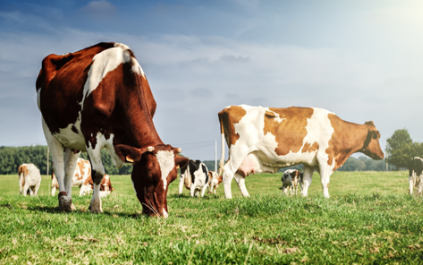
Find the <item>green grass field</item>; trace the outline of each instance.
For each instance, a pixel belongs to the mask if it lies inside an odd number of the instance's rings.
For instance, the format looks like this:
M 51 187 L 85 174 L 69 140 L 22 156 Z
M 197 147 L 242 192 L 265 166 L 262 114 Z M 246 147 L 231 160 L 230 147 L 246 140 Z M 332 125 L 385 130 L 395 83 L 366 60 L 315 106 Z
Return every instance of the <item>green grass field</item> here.
M 423 214 L 422 199 L 407 195 L 408 182 L 407 171 L 397 172 L 337 172 L 332 175 L 329 189 L 330 199 L 323 199 L 319 176 L 316 172 L 307 198 L 283 196 L 279 188 L 281 174 L 263 174 L 247 177 L 246 184 L 251 198 L 242 198 L 234 181 L 232 185 L 234 200 L 225 200 L 223 194 L 223 186 L 219 187 L 217 195 L 207 195 L 203 198 L 190 198 L 188 190 L 184 190 L 184 196 L 177 197 L 178 180 L 172 183 L 168 195 L 169 219 L 147 217 L 140 214 L 142 208 L 135 196 L 129 176 L 110 176 L 115 190 L 111 196 L 103 199 L 103 214 L 91 214 L 88 210 L 90 196 L 72 198 L 78 211 L 70 213 L 57 212 L 57 197 L 49 196 L 49 177 L 44 177 L 38 197 L 19 197 L 18 176 L 0 176 L 0 244 L 0 264 L 33 264 L 37 263 L 72 264 L 298 264 L 390 264 L 395 263 L 416 264 L 423 263 Z M 78 194 L 78 189 L 74 189 L 74 194 Z

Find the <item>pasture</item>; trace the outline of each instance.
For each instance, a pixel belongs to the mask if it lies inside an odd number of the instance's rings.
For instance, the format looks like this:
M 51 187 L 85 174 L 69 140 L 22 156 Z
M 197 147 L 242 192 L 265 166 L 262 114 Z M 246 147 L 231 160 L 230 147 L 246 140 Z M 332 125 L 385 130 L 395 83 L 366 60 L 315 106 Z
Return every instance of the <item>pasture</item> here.
M 408 171 L 395 172 L 334 172 L 329 188 L 330 199 L 323 199 L 319 175 L 315 172 L 307 199 L 297 196 L 285 197 L 279 189 L 281 174 L 260 174 L 247 177 L 246 186 L 252 197 L 243 199 L 234 180 L 232 186 L 234 200 L 225 200 L 221 184 L 216 195 L 207 194 L 204 198 L 191 198 L 187 189 L 181 197 L 177 196 L 178 179 L 171 184 L 168 195 L 169 219 L 153 218 L 141 215 L 141 206 L 135 196 L 129 176 L 110 176 L 115 190 L 110 197 L 103 198 L 103 214 L 91 214 L 88 209 L 91 196 L 80 197 L 76 196 L 78 189 L 74 188 L 73 199 L 77 211 L 70 213 L 59 212 L 57 197 L 48 196 L 49 177 L 44 175 L 38 197 L 19 197 L 18 177 L 14 175 L 0 176 L 0 264 L 34 264 L 38 263 L 71 264 L 301 264 L 324 264 L 423 263 L 423 210 L 422 199 L 407 195 L 408 183 Z

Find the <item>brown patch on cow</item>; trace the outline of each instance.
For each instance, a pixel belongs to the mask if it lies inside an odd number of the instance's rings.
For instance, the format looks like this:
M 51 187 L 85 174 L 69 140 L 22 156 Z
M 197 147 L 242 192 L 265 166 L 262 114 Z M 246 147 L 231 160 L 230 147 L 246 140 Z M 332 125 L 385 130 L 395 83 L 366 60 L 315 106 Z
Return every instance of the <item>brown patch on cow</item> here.
M 328 165 L 332 166 L 335 160 L 334 171 L 342 166 L 350 155 L 362 149 L 368 135 L 368 130 L 366 125 L 362 125 L 356 124 L 349 122 L 343 120 L 334 114 L 330 113 L 328 117 L 334 130 L 334 132 L 329 142 L 329 146 L 325 151 L 328 155 Z
M 240 135 L 236 133 L 234 125 L 240 122 L 241 119 L 247 114 L 246 110 L 239 106 L 231 106 L 227 108 L 218 113 L 218 115 L 221 127 L 221 132 L 225 134 L 226 141 L 229 147 L 235 144 L 236 142 L 240 137 Z
M 291 151 L 296 154 L 303 145 L 303 140 L 307 134 L 306 125 L 307 127 L 307 121 L 313 114 L 314 110 L 312 108 L 290 107 L 288 108 L 268 108 L 272 111 L 266 111 L 264 119 L 264 126 L 263 130 L 265 135 L 269 133 L 275 136 L 276 141 L 278 145 L 275 150 L 276 154 L 280 156 L 287 155 Z M 276 121 L 277 116 L 275 113 L 279 115 L 279 118 L 283 120 L 280 122 Z
M 302 153 L 311 152 L 317 151 L 319 147 L 319 144 L 316 142 L 314 142 L 312 146 L 311 144 L 307 142 L 304 145 L 303 149 L 302 147 Z
M 22 178 L 21 182 L 22 188 L 25 184 L 25 178 L 28 174 L 28 169 L 26 165 L 20 165 L 18 169 L 18 173 L 19 177 L 20 177 L 22 173 Z

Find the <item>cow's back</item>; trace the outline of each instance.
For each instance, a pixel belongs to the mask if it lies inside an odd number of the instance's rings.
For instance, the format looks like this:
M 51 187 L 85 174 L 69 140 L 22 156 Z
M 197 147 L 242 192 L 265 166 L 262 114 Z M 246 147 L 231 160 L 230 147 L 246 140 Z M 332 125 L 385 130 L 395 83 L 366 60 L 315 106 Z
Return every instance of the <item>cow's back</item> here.
M 41 70 L 37 79 L 36 85 L 38 96 L 38 105 L 44 119 L 52 133 L 60 133 L 59 128 L 64 128 L 71 124 L 75 123 L 79 115 L 78 113 L 81 109 L 81 104 L 83 97 L 83 93 L 89 70 L 94 56 L 109 48 L 114 47 L 114 43 L 100 43 L 96 45 L 76 52 L 63 55 L 49 55 L 43 61 Z

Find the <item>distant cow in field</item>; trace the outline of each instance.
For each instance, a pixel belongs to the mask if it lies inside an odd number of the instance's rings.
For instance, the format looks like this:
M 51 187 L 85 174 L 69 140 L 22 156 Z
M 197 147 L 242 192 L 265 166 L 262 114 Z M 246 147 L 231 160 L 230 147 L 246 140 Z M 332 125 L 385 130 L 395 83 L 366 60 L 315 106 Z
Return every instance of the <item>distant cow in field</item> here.
M 39 169 L 33 164 L 23 164 L 18 168 L 19 184 L 20 190 L 20 194 L 26 196 L 27 196 L 28 193 L 30 196 L 36 196 L 41 184 L 41 177 Z
M 250 196 L 245 186 L 245 176 L 255 172 L 267 172 L 276 173 L 280 168 L 302 164 L 304 168 L 302 195 L 307 196 L 309 187 L 311 183 L 313 171 L 317 170 L 320 174 L 324 197 L 329 198 L 328 186 L 331 174 L 345 162 L 350 155 L 356 152 L 361 152 L 375 159 L 383 159 L 384 155 L 379 143 L 380 134 L 373 122 L 369 121 L 362 125 L 344 121 L 334 114 L 324 109 L 295 107 L 283 108 L 275 108 L 255 107 L 244 105 L 227 107 L 218 114 L 220 123 L 222 139 L 222 151 L 219 174 L 223 176 L 223 181 L 226 198 L 232 198 L 231 187 L 231 182 L 234 176 L 243 196 Z M 229 146 L 229 161 L 224 165 L 224 139 Z
M 188 164 L 180 169 L 180 178 L 179 191 L 179 195 L 181 195 L 183 190 L 183 186 L 190 190 L 191 197 L 198 196 L 198 194 L 201 190 L 201 197 L 203 197 L 207 188 L 209 184 L 209 178 L 207 166 L 199 160 L 189 160 Z
M 100 193 L 100 187 L 105 171 L 101 156 L 101 149 L 105 148 L 110 152 L 112 163 L 120 169 L 125 162 L 134 164 L 131 177 L 136 195 L 143 208 L 144 214 L 168 217 L 167 197 L 168 185 L 177 178 L 177 166 L 182 166 L 189 162 L 187 158 L 178 155 L 182 150 L 163 143 L 154 126 L 153 119 L 156 109 L 156 103 L 145 74 L 131 49 L 123 43 L 102 43 L 71 53 L 61 55 L 51 54 L 44 58 L 36 83 L 37 104 L 42 116 L 42 128 L 52 155 L 54 171 L 58 180 L 60 191 L 58 195 L 59 209 L 65 211 L 75 210 L 72 200 L 73 175 L 80 151 L 87 152 L 91 162 L 94 190 L 89 209 L 93 214 L 102 212 Z
M 100 197 L 105 197 L 111 194 L 111 193 L 114 189 L 111 184 L 110 178 L 109 175 L 105 174 L 103 177 L 103 179 L 100 185 Z M 84 194 L 82 195 L 88 195 L 93 191 L 94 185 L 94 184 L 91 177 L 92 176 L 88 177 L 84 183 L 83 188 L 84 186 Z
M 91 177 L 91 169 L 90 162 L 81 158 L 78 158 L 77 161 L 76 165 L 72 178 L 72 187 L 79 187 L 80 191 L 79 196 L 83 196 L 84 194 L 88 194 L 91 189 L 91 185 L 85 185 L 86 180 Z M 53 169 L 51 177 L 52 182 L 51 185 L 51 190 L 52 196 L 54 196 L 57 188 L 58 189 L 59 189 L 59 185 Z M 88 193 L 85 191 L 87 189 Z
M 409 174 L 409 191 L 412 196 L 413 192 L 413 189 L 416 188 L 417 192 L 417 194 L 421 196 L 422 195 L 423 187 L 423 159 L 419 157 L 415 157 L 410 160 L 408 164 Z
M 89 195 L 93 190 L 94 184 L 92 180 L 91 173 L 91 169 L 90 162 L 81 158 L 78 158 L 76 167 L 73 176 L 73 182 L 72 187 L 79 187 L 80 191 L 79 196 Z M 110 177 L 106 174 L 105 174 L 102 181 L 100 185 L 100 198 L 108 195 L 115 189 L 111 186 Z M 53 197 L 56 191 L 59 187 L 58 183 L 53 170 L 51 177 L 52 181 L 51 186 L 51 191 Z
M 222 176 L 219 176 L 216 172 L 212 171 L 209 171 L 208 173 L 209 177 L 209 181 L 210 191 L 209 193 L 212 193 L 216 194 L 216 189 L 218 188 L 219 184 L 223 182 Z
M 303 172 L 293 169 L 287 169 L 283 174 L 281 179 L 282 183 L 282 187 L 278 189 L 280 189 L 287 195 L 288 195 L 287 191 L 289 190 L 291 195 L 293 194 L 295 189 L 295 195 L 297 195 L 298 187 L 300 186 L 302 190 Z

